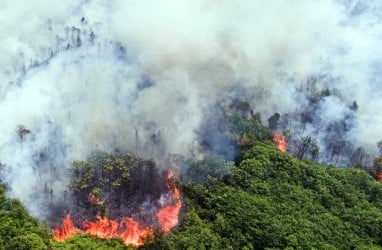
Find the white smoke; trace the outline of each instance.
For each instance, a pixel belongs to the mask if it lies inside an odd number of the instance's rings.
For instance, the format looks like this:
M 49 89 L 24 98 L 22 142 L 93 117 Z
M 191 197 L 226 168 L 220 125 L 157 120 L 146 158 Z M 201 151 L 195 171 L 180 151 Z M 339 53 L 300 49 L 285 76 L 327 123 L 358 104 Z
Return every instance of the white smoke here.
M 382 31 L 380 10 L 382 5 L 379 1 L 300 0 L 190 1 L 160 0 L 156 1 L 88 0 L 77 1 L 39 0 L 0 0 L 0 118 L 2 122 L 0 133 L 0 162 L 6 166 L 2 173 L 2 179 L 9 184 L 11 195 L 23 201 L 33 214 L 43 217 L 44 198 L 37 195 L 52 190 L 56 200 L 65 191 L 67 169 L 75 159 L 84 159 L 94 150 L 120 148 L 133 151 L 148 157 L 157 157 L 168 153 L 193 154 L 198 152 L 196 133 L 209 107 L 229 96 L 236 88 L 244 89 L 254 98 L 248 101 L 266 118 L 275 112 L 286 113 L 296 110 L 303 102 L 296 97 L 296 89 L 312 74 L 328 74 L 335 78 L 331 87 L 340 90 L 342 101 L 328 99 L 321 108 L 322 119 L 330 119 L 346 113 L 346 105 L 356 100 L 359 107 L 350 135 L 357 144 L 373 147 L 382 136 L 379 126 L 382 122 L 381 79 L 381 53 L 379 53 Z M 23 136 L 17 133 L 17 125 L 22 125 L 31 132 Z M 160 143 L 160 151 L 155 145 Z

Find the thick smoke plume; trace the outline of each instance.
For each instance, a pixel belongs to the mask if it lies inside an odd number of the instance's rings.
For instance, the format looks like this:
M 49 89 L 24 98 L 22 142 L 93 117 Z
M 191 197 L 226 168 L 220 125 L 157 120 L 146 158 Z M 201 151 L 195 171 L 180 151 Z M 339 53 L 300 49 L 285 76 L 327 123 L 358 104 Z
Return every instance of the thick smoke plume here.
M 292 135 L 311 136 L 318 142 L 322 155 L 321 160 L 325 162 L 325 132 L 318 124 L 331 124 L 351 114 L 350 124 L 341 136 L 355 145 L 360 145 L 374 155 L 376 144 L 382 137 L 379 127 L 382 122 L 381 75 L 381 59 L 380 47 L 382 34 L 380 1 L 332 0 L 296 0 L 194 1 L 146 1 L 56 0 L 12 1 L 0 0 L 0 121 L 0 159 L 2 166 L 1 179 L 9 185 L 11 195 L 20 199 L 35 216 L 46 216 L 40 195 L 44 189 L 53 190 L 54 199 L 59 200 L 67 187 L 67 170 L 73 160 L 84 160 L 95 150 L 112 150 L 116 148 L 128 150 L 144 157 L 160 160 L 168 154 L 181 154 L 194 157 L 203 157 L 203 152 L 199 144 L 205 118 L 215 115 L 210 109 L 217 104 L 228 107 L 230 99 L 247 100 L 255 110 L 261 112 L 264 122 L 276 112 L 285 115 L 307 110 L 313 114 L 311 125 L 305 126 L 301 120 L 282 118 L 280 128 L 289 130 Z M 329 79 L 317 81 L 318 91 L 327 88 L 339 94 L 325 96 L 309 111 L 309 95 L 302 91 L 311 77 Z M 356 100 L 358 111 L 352 113 L 349 107 Z

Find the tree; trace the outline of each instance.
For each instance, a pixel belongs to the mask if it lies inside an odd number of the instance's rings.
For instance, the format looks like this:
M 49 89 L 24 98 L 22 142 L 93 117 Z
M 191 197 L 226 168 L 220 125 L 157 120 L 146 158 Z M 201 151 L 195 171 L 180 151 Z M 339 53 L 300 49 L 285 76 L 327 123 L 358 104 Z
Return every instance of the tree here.
M 12 239 L 9 245 L 9 249 L 22 250 L 44 250 L 49 248 L 45 245 L 45 244 L 41 238 L 41 237 L 36 234 L 32 233 L 24 235 L 19 235 L 13 238 Z
M 187 207 L 183 224 L 167 238 L 167 249 L 213 249 L 217 247 L 225 249 L 370 249 L 378 249 L 382 244 L 382 228 L 378 218 L 382 218 L 382 188 L 368 174 L 361 170 L 351 168 L 347 169 L 327 168 L 317 164 L 306 161 L 302 161 L 280 152 L 272 146 L 258 142 L 253 147 L 243 152 L 243 159 L 239 165 L 233 166 L 230 172 L 221 179 L 212 179 L 206 184 L 188 183 L 182 188 L 186 197 Z M 208 235 L 213 245 L 206 245 L 203 235 Z M 310 142 L 307 138 L 304 142 Z
M 22 141 L 25 137 L 25 136 L 31 132 L 30 130 L 26 129 L 24 125 L 20 124 L 21 125 L 17 125 L 17 131 L 16 131 L 18 135 L 20 140 Z
M 374 159 L 373 164 L 372 170 L 372 174 L 375 178 L 377 180 L 380 182 L 382 182 L 382 157 L 378 157 Z
M 280 116 L 280 114 L 276 113 L 275 114 L 271 116 L 268 120 L 268 125 L 269 129 L 273 131 L 277 129 L 278 127 Z
M 312 157 L 313 158 L 317 158 L 318 154 L 318 147 L 316 143 L 314 142 L 310 136 L 305 136 L 300 139 L 300 143 L 297 148 L 297 152 L 295 154 L 296 158 L 301 160 L 302 159 L 305 157 L 306 157 L 307 153 L 311 153 Z
M 359 107 L 357 101 L 356 103 L 355 99 L 350 107 L 351 110 L 356 111 L 357 111 Z
M 370 166 L 371 161 L 371 157 L 370 156 L 364 148 L 360 147 L 358 147 L 352 154 L 350 158 L 350 164 L 353 166 L 360 167 L 358 168 L 363 168 L 367 166 Z
M 48 249 L 50 245 L 50 234 L 47 227 L 39 224 L 39 221 L 28 214 L 26 210 L 19 201 L 8 198 L 5 194 L 6 188 L 3 184 L 0 184 L 0 240 L 0 249 Z

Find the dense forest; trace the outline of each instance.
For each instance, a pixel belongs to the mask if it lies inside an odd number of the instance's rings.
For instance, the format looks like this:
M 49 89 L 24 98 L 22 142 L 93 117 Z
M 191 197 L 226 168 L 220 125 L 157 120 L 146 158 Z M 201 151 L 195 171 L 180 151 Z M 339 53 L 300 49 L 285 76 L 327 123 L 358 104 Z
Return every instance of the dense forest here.
M 240 151 L 232 162 L 213 155 L 202 160 L 188 159 L 173 157 L 183 168 L 174 185 L 181 189 L 184 202 L 180 215 L 180 224 L 167 234 L 155 229 L 144 241 L 140 249 L 346 249 L 382 249 L 382 185 L 370 173 L 359 167 L 339 168 L 321 165 L 311 160 L 305 159 L 301 160 L 280 151 L 271 140 L 272 134 L 267 128 L 261 125 L 259 114 L 237 110 L 224 115 L 224 120 L 228 122 L 217 133 L 235 143 Z M 151 161 L 144 161 L 129 154 L 123 155 L 119 153 L 108 154 L 102 153 L 86 162 L 73 162 L 71 190 L 79 200 L 84 195 L 91 195 L 107 196 L 109 200 L 95 205 L 88 202 L 80 203 L 80 207 L 96 215 L 110 214 L 112 199 L 124 205 L 117 194 L 125 192 L 119 188 L 137 186 L 139 191 L 148 187 L 150 195 L 155 196 L 157 191 L 166 188 L 152 180 L 161 180 L 161 175 L 152 174 L 149 181 L 154 188 L 134 182 L 131 176 L 140 175 L 148 176 L 146 172 L 161 173 Z M 52 231 L 47 223 L 42 223 L 28 215 L 21 203 L 6 197 L 6 186 L 2 185 L 0 196 L 0 249 L 127 249 L 135 246 L 125 246 L 118 238 L 104 240 L 80 233 L 62 242 L 56 241 Z M 99 177 L 99 183 L 94 176 L 101 165 L 106 171 Z M 124 198 L 135 197 L 132 193 L 126 192 Z M 378 168 L 378 158 L 374 165 Z

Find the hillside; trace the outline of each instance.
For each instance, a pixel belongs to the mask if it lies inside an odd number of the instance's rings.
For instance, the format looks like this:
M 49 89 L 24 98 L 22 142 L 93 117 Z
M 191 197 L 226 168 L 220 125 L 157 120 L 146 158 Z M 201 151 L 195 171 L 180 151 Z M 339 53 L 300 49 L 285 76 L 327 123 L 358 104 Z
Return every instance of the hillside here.
M 382 66 L 380 49 L 382 42 L 382 0 L 271 0 L 216 1 L 212 0 L 174 1 L 162 0 L 66 0 L 0 1 L 0 121 L 0 249 L 85 249 L 382 249 Z
M 187 198 L 187 207 L 183 224 L 162 243 L 169 249 L 282 249 L 289 248 L 312 249 L 379 249 L 382 243 L 381 227 L 382 223 L 382 186 L 362 170 L 351 168 L 347 169 L 327 168 L 314 163 L 297 160 L 268 145 L 258 144 L 245 152 L 243 161 L 238 166 L 233 168 L 231 173 L 222 180 L 210 179 L 209 183 L 204 185 L 191 184 L 184 186 L 184 193 Z
M 289 248 L 344 249 L 379 249 L 382 244 L 382 186 L 362 170 L 353 168 L 343 169 L 322 166 L 311 162 L 297 160 L 280 151 L 273 146 L 257 142 L 253 147 L 244 151 L 242 161 L 231 169 L 230 173 L 221 178 L 208 177 L 204 184 L 197 184 L 191 181 L 180 183 L 186 203 L 183 209 L 183 221 L 180 226 L 165 237 L 159 235 L 152 241 L 148 241 L 142 249 L 281 249 Z M 1 209 L 2 221 L 10 221 L 0 225 L 1 245 L 4 249 L 44 249 L 31 247 L 39 244 L 54 249 L 124 249 L 123 245 L 117 240 L 95 240 L 85 235 L 79 235 L 63 243 L 54 242 L 43 227 L 37 225 L 37 221 L 29 217 L 19 203 L 4 197 L 2 192 Z M 19 248 L 14 248 L 15 241 L 20 244 Z M 28 247 L 20 246 L 29 243 Z

